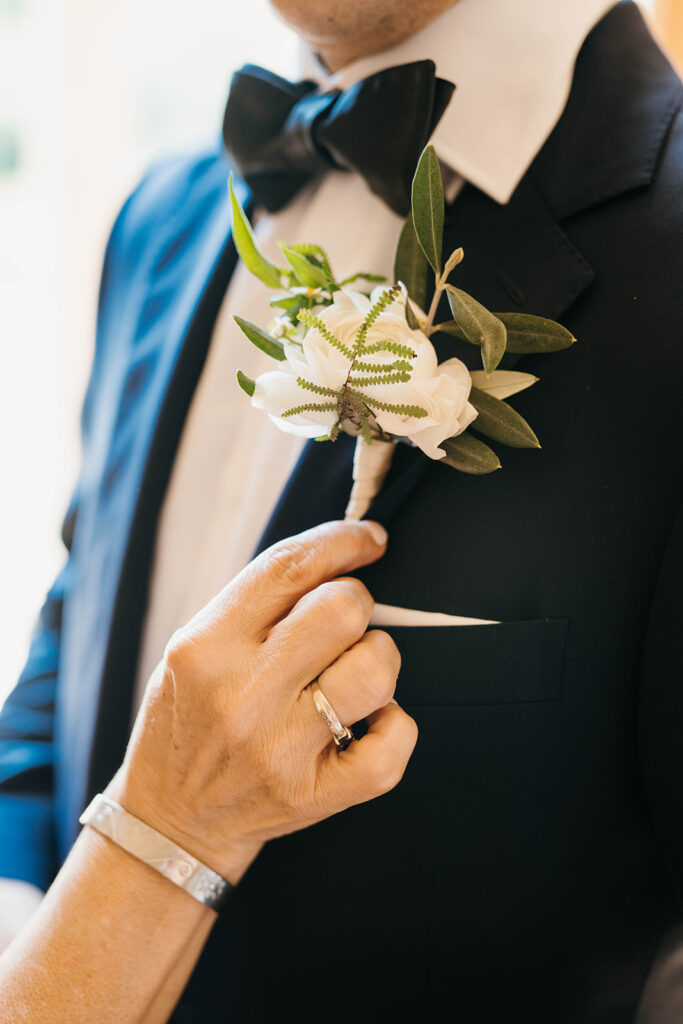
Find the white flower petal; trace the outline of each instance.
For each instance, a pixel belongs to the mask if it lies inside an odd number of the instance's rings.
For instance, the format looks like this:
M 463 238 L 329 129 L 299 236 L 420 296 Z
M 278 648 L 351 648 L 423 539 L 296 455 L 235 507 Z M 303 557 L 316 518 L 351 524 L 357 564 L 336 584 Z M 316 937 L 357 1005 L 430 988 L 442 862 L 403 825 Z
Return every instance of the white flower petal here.
M 303 352 L 307 368 L 305 376 L 322 386 L 337 389 L 343 386 L 348 374 L 350 363 L 341 353 L 327 342 L 316 330 L 305 339 L 303 346 Z
M 463 431 L 477 418 L 478 412 L 476 408 L 468 402 L 466 408 L 459 418 L 459 421 Z
M 301 345 L 286 341 L 284 346 L 287 365 L 295 376 L 305 376 L 309 370 L 309 365 L 305 358 Z
M 333 299 L 333 305 L 327 309 L 332 310 L 336 310 L 340 312 L 353 310 L 360 311 L 364 314 L 369 310 L 371 304 L 366 295 L 350 288 L 344 287 L 334 292 Z
M 272 421 L 284 432 L 307 437 L 323 436 L 337 419 L 336 410 L 310 410 L 291 416 L 282 416 L 286 411 L 304 404 L 316 403 L 321 404 L 330 400 L 305 390 L 298 385 L 294 374 L 284 371 L 270 371 L 261 375 L 256 379 L 252 405 L 267 412 Z
M 254 393 L 251 400 L 253 406 L 273 414 L 278 415 L 286 409 L 300 404 L 307 399 L 303 397 L 306 393 L 296 384 L 296 377 L 292 372 L 282 371 L 269 371 L 256 377 Z
M 429 427 L 411 434 L 410 439 L 432 459 L 438 459 L 446 455 L 446 450 L 440 447 L 445 440 L 463 433 L 478 415 L 477 410 L 468 402 L 461 415 L 449 423 L 445 422 L 433 427 Z
M 309 438 L 320 437 L 326 435 L 329 428 L 334 422 L 336 417 L 332 416 L 332 419 L 325 424 L 313 423 L 303 421 L 299 422 L 298 418 L 291 417 L 283 419 L 279 417 L 269 414 L 269 418 L 281 431 L 298 436 Z
M 447 374 L 460 383 L 465 387 L 468 395 L 470 389 L 472 380 L 470 372 L 462 361 L 456 358 L 451 358 L 439 364 L 438 369 L 439 373 Z

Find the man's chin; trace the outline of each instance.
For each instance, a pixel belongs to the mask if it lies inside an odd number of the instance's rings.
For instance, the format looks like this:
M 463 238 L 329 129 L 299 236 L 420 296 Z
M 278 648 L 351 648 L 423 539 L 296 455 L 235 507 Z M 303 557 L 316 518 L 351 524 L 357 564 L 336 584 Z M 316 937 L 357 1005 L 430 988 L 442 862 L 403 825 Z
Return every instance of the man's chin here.
M 314 49 L 333 52 L 339 48 L 356 50 L 358 56 L 384 50 L 413 35 L 444 11 L 455 4 L 456 0 L 386 0 L 268 0 L 279 17 Z

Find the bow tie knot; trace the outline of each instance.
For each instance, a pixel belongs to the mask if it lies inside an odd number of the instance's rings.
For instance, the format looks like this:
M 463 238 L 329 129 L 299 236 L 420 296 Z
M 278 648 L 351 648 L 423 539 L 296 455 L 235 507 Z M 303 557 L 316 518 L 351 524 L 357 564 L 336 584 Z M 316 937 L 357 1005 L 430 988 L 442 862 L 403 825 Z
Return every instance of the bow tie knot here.
M 320 93 L 314 82 L 293 83 L 259 67 L 249 64 L 234 74 L 224 117 L 223 136 L 228 157 L 258 202 L 273 213 L 287 204 L 305 184 L 331 169 L 359 173 L 371 189 L 402 217 L 410 210 L 410 186 L 418 159 L 452 96 L 454 84 L 436 77 L 434 62 L 426 60 L 382 70 L 346 89 Z

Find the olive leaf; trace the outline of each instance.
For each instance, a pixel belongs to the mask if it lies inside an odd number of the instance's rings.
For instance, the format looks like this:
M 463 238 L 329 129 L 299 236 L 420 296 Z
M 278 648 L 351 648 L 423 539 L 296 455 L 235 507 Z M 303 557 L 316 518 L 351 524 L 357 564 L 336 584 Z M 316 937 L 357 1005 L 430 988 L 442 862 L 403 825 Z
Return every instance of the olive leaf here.
M 236 375 L 239 386 L 249 397 L 253 396 L 255 389 L 255 380 L 251 378 L 242 371 L 238 369 Z
M 444 278 L 448 277 L 452 271 L 464 258 L 464 251 L 462 247 L 459 247 L 452 252 L 446 261 L 444 269 Z
M 280 361 L 284 361 L 286 359 L 283 342 L 264 331 L 256 325 L 236 315 L 233 315 L 233 320 L 248 339 L 253 344 L 268 355 Z
M 320 246 L 316 244 L 304 243 L 297 243 L 288 247 L 293 251 L 305 256 L 322 269 L 329 283 L 334 282 L 334 276 L 331 267 L 330 260 L 325 250 Z
M 427 297 L 428 263 L 416 236 L 412 215 L 406 218 L 400 235 L 396 252 L 394 266 L 394 280 L 403 282 L 409 295 L 421 309 L 425 308 Z
M 298 252 L 281 243 L 280 247 L 301 286 L 318 288 L 316 287 L 328 288 L 330 283 L 323 269 L 307 255 Z
M 541 448 L 538 439 L 526 420 L 515 410 L 495 396 L 473 387 L 470 392 L 469 401 L 477 409 L 478 415 L 471 425 L 472 429 L 507 446 L 519 448 Z
M 488 393 L 501 400 L 511 396 L 531 386 L 538 381 L 538 378 L 531 374 L 515 371 L 507 371 L 497 370 L 488 375 L 483 371 L 469 371 L 473 387 Z
M 512 312 L 513 313 L 496 313 L 495 316 L 505 325 L 507 332 L 507 351 L 518 354 L 526 354 L 558 351 L 570 347 L 576 340 L 568 330 L 558 323 L 546 318 L 528 314 Z
M 438 324 L 435 330 L 445 333 L 464 341 L 468 340 L 464 332 L 455 320 L 449 320 Z
M 424 254 L 436 275 L 440 275 L 443 240 L 444 206 L 444 195 L 440 168 L 434 148 L 430 143 L 422 152 L 412 183 L 412 215 L 416 236 Z
M 484 370 L 488 374 L 492 373 L 498 365 L 505 351 L 507 334 L 505 324 L 467 293 L 448 283 L 445 287 L 453 318 L 463 333 L 464 340 L 481 347 Z
M 406 321 L 409 327 L 414 330 L 420 330 L 421 326 L 420 323 L 412 309 L 409 298 L 405 305 L 405 311 Z
M 271 297 L 268 304 L 273 308 L 283 309 L 290 312 L 293 311 L 297 312 L 306 305 L 306 296 L 301 294 L 292 296 L 288 295 L 283 297 Z
M 235 194 L 233 186 L 233 176 L 231 172 L 229 180 L 229 191 L 231 203 L 232 221 L 232 235 L 235 246 L 242 261 L 249 271 L 266 285 L 275 288 L 281 288 L 281 276 L 284 271 L 267 259 L 258 247 L 250 224 Z
M 442 457 L 439 461 L 463 472 L 475 475 L 484 475 L 499 469 L 501 465 L 498 457 L 492 449 L 466 432 L 441 442 L 440 447 L 446 450 L 446 456 Z

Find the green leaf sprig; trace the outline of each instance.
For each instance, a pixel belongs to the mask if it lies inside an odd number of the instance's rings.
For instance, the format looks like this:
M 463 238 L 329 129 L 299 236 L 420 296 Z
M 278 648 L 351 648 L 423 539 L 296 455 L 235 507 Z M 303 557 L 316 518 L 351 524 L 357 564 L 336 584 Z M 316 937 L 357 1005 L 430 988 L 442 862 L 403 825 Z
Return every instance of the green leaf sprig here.
M 320 245 L 312 244 L 278 245 L 286 262 L 283 266 L 272 262 L 259 247 L 250 223 L 235 193 L 232 173 L 229 180 L 229 189 L 234 243 L 241 260 L 250 272 L 269 288 L 277 291 L 269 300 L 270 306 L 280 314 L 280 327 L 285 337 L 293 338 L 300 322 L 300 312 L 318 307 L 330 305 L 335 292 L 344 287 L 364 282 L 369 285 L 385 283 L 386 277 L 368 272 L 356 273 L 339 281 L 335 278 L 328 255 Z M 285 359 L 282 339 L 236 316 L 236 321 L 250 341 L 276 359 Z M 369 297 L 370 290 L 362 292 Z
M 571 346 L 576 339 L 561 325 L 546 318 L 518 312 L 494 313 L 448 279 L 465 256 L 461 247 L 454 250 L 443 263 L 444 192 L 438 159 L 432 144 L 423 150 L 412 182 L 411 209 L 400 234 L 394 264 L 395 285 L 384 290 L 368 312 L 350 347 L 340 341 L 313 310 L 332 304 L 335 291 L 360 282 L 370 286 L 386 281 L 382 276 L 361 272 L 336 281 L 328 255 L 318 244 L 279 245 L 285 264 L 273 263 L 260 249 L 250 224 L 234 192 L 232 175 L 229 184 L 234 243 L 245 266 L 269 288 L 277 291 L 269 301 L 277 317 L 269 332 L 235 315 L 234 320 L 251 343 L 279 362 L 285 360 L 285 341 L 299 343 L 300 324 L 316 329 L 351 362 L 344 386 L 336 391 L 297 377 L 297 384 L 312 397 L 282 412 L 284 419 L 308 411 L 336 411 L 337 418 L 328 435 L 317 440 L 335 440 L 346 423 L 352 423 L 368 444 L 377 436 L 389 441 L 378 429 L 374 415 L 379 409 L 417 418 L 428 415 L 421 406 L 398 406 L 366 394 L 367 387 L 409 381 L 415 353 L 407 346 L 387 341 L 368 343 L 368 332 L 373 322 L 398 295 L 398 282 L 403 282 L 409 297 L 404 310 L 410 329 L 420 329 L 427 337 L 440 332 L 481 348 L 483 372 L 475 370 L 469 399 L 478 414 L 468 430 L 442 443 L 447 453 L 440 461 L 465 473 L 485 475 L 502 466 L 493 448 L 472 435 L 471 430 L 491 441 L 510 447 L 540 448 L 538 438 L 525 419 L 504 400 L 538 381 L 532 375 L 497 370 L 505 352 L 528 354 L 556 352 Z M 442 294 L 446 294 L 452 319 L 434 324 Z M 238 370 L 238 385 L 250 396 L 254 395 L 255 381 Z M 364 358 L 381 350 L 395 355 L 394 361 L 378 364 Z M 434 289 L 429 307 L 425 313 L 430 270 L 434 276 Z
M 421 320 L 407 304 L 406 317 L 411 327 L 417 318 L 419 328 L 429 337 L 439 331 L 481 348 L 483 371 L 494 386 L 494 376 L 505 352 L 532 354 L 558 351 L 572 345 L 575 339 L 567 329 L 550 319 L 521 313 L 493 313 L 465 291 L 449 282 L 449 277 L 465 256 L 461 247 L 452 252 L 442 266 L 442 246 L 445 203 L 440 169 L 434 146 L 428 145 L 423 151 L 413 179 L 411 212 L 406 219 L 399 239 L 394 266 L 394 279 L 403 281 L 410 297 L 421 310 L 425 309 L 430 268 L 434 275 L 434 291 L 426 316 Z M 540 448 L 538 438 L 524 418 L 490 390 L 473 386 L 469 399 L 479 413 L 469 429 L 503 445 L 514 447 Z M 465 432 L 442 443 L 448 454 L 441 461 L 462 471 L 478 475 L 492 472 L 501 466 L 498 456 L 490 447 Z M 434 323 L 439 303 L 445 291 L 453 319 L 438 324 Z M 505 389 L 508 396 L 536 382 L 534 378 Z

